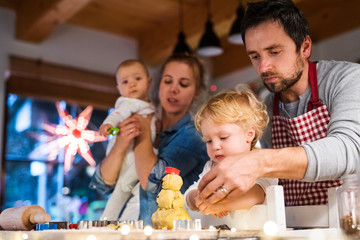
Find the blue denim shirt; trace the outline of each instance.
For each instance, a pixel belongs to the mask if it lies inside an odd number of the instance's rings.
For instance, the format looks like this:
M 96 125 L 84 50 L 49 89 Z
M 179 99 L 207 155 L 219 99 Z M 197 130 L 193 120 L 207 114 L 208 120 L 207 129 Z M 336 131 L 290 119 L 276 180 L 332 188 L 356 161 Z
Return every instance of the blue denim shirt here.
M 180 191 L 184 193 L 188 187 L 198 180 L 199 175 L 202 171 L 204 166 L 208 159 L 206 147 L 196 129 L 188 113 L 173 126 L 160 134 L 160 141 L 158 149 L 158 161 L 151 171 L 148 179 L 147 188 L 144 190 L 140 187 L 140 214 L 139 219 L 144 220 L 144 225 L 152 225 L 151 215 L 158 209 L 156 198 L 162 187 L 162 179 L 165 174 L 165 167 L 169 166 L 174 167 L 180 170 L 180 175 L 183 179 L 183 185 Z M 100 174 L 100 169 L 98 165 L 90 183 L 90 188 L 94 189 L 103 194 L 108 194 L 112 192 L 115 186 L 106 185 L 103 180 Z
M 153 168 L 149 176 L 146 190 L 140 189 L 140 215 L 139 219 L 144 220 L 144 225 L 152 225 L 151 215 L 158 209 L 156 201 L 157 196 L 162 187 L 162 179 L 165 174 L 165 167 L 169 166 L 174 167 L 180 170 L 180 175 L 183 180 L 183 187 L 179 190 L 183 193 L 198 179 L 208 158 L 206 147 L 199 134 L 196 130 L 193 122 L 188 113 L 173 126 L 160 134 L 160 142 L 158 150 L 158 162 Z

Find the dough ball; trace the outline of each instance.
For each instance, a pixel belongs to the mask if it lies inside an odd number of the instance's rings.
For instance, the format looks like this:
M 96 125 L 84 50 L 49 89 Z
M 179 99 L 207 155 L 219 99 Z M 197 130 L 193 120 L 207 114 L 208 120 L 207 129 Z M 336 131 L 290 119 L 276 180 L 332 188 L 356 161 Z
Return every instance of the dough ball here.
M 161 190 L 157 197 L 157 200 L 156 200 L 159 207 L 160 208 L 168 208 L 166 209 L 173 208 L 180 208 L 184 206 L 184 197 L 181 193 L 180 191 L 167 190 L 163 189 L 164 190 Z
M 168 209 L 159 208 L 152 216 L 152 220 L 153 222 L 154 228 L 159 229 L 169 229 L 167 230 L 173 229 L 173 222 L 174 220 L 183 219 L 190 219 L 190 217 L 186 210 L 182 208 Z
M 162 188 L 167 190 L 171 190 L 178 191 L 180 190 L 183 183 L 181 176 L 174 174 L 167 174 L 162 180 Z

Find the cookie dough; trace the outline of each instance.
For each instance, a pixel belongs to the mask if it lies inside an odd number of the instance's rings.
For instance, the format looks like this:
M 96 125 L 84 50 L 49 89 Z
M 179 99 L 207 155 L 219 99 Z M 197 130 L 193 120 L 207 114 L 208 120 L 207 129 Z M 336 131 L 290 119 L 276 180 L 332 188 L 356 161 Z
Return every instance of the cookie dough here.
M 152 220 L 154 228 L 159 229 L 173 229 L 173 220 L 183 220 L 190 219 L 190 217 L 186 210 L 182 208 L 184 205 L 184 198 L 180 191 L 181 187 L 183 183 L 181 176 L 179 175 L 180 171 L 177 169 L 169 167 L 166 167 L 165 174 L 166 174 L 163 178 L 162 189 L 158 195 L 156 200 L 159 207 L 156 212 L 154 212 L 152 216 Z
M 174 174 L 167 174 L 162 180 L 162 188 L 167 190 L 171 190 L 178 191 L 180 190 L 182 185 L 183 185 L 183 181 L 181 177 L 181 176 Z
M 164 190 L 161 190 L 157 197 L 157 203 L 160 209 L 161 208 L 167 208 L 165 209 L 174 208 L 180 208 L 184 206 L 184 197 L 181 193 L 180 191 L 167 190 L 163 189 Z
M 178 208 L 164 209 L 160 208 L 152 215 L 152 219 L 154 227 L 154 228 L 159 229 L 173 229 L 173 222 L 174 220 L 183 219 L 190 219 L 190 217 L 186 210 L 182 208 Z

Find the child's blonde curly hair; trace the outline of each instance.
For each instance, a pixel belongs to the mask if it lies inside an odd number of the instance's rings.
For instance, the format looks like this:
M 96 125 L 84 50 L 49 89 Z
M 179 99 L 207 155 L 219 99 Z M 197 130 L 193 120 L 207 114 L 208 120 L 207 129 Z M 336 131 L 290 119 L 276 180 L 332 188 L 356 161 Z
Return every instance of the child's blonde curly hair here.
M 255 136 L 251 144 L 251 149 L 253 148 L 258 140 L 262 135 L 264 130 L 268 123 L 269 119 L 266 110 L 266 106 L 259 100 L 257 98 L 251 90 L 247 89 L 243 89 L 239 90 L 227 90 L 219 93 L 212 97 L 204 104 L 200 108 L 197 112 L 194 120 L 196 129 L 201 133 L 201 123 L 203 119 L 210 118 L 215 124 L 236 123 L 245 131 L 251 127 L 255 127 Z

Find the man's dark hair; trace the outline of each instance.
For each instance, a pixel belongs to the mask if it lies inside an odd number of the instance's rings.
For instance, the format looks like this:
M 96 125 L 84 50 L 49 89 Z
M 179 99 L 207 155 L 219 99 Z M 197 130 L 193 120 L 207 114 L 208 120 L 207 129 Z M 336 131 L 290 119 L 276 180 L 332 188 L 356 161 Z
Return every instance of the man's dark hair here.
M 297 8 L 291 0 L 265 0 L 260 2 L 248 3 L 248 7 L 243 18 L 241 26 L 241 30 L 242 38 L 245 44 L 245 37 L 246 31 L 250 28 L 255 27 L 267 21 L 274 21 L 279 23 L 283 28 L 286 34 L 295 42 L 296 46 L 296 51 L 299 51 L 303 42 L 308 35 L 310 35 L 309 30 L 308 23 L 305 17 L 301 11 Z

